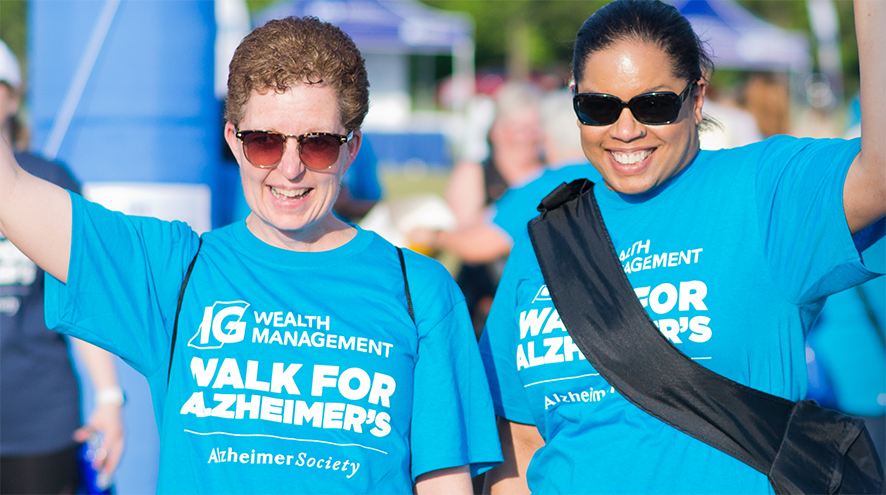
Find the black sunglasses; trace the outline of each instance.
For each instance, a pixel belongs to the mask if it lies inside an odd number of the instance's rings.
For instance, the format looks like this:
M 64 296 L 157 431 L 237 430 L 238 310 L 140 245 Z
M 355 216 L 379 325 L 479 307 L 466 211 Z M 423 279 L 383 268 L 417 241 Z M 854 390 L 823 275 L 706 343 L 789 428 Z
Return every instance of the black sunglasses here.
M 299 158 L 306 167 L 315 170 L 322 170 L 329 169 L 337 162 L 341 146 L 349 141 L 352 134 L 344 135 L 322 132 L 312 132 L 299 135 L 288 135 L 274 131 L 252 130 L 241 131 L 237 130 L 236 135 L 243 143 L 244 153 L 248 161 L 254 166 L 261 168 L 272 168 L 280 162 L 284 154 L 286 142 L 289 138 L 293 138 L 297 141 Z
M 589 126 L 606 126 L 616 122 L 624 108 L 629 108 L 635 119 L 642 124 L 651 125 L 663 125 L 672 123 L 677 120 L 683 103 L 697 81 L 692 81 L 679 95 L 673 92 L 651 92 L 635 96 L 626 102 L 615 96 L 603 93 L 578 93 L 573 96 L 573 106 L 577 117 L 581 124 Z

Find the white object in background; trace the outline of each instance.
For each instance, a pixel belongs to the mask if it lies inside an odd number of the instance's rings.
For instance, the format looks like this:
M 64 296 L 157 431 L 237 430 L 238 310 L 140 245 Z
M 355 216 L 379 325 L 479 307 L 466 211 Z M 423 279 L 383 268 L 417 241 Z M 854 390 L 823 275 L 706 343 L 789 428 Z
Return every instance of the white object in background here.
M 130 215 L 148 216 L 170 221 L 179 220 L 188 223 L 198 234 L 211 230 L 211 193 L 209 187 L 204 184 L 127 182 L 88 182 L 83 185 L 84 198 L 98 203 L 109 209 Z
M 407 197 L 393 201 L 385 201 L 376 205 L 359 224 L 361 228 L 375 232 L 393 244 L 402 247 L 410 247 L 407 237 L 408 233 L 418 227 L 437 230 L 453 230 L 456 226 L 456 219 L 450 208 L 442 198 L 433 194 L 422 194 Z

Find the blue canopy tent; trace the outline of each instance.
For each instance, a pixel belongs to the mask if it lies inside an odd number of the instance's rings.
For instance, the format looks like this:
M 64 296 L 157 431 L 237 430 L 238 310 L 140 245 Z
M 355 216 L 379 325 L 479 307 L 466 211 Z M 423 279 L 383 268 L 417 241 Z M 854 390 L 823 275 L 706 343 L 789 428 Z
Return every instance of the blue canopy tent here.
M 812 66 L 809 40 L 804 34 L 791 32 L 760 19 L 733 0 L 672 0 L 671 2 L 690 22 L 703 41 L 708 43 L 713 53 L 715 66 L 726 69 L 772 71 L 801 74 L 808 73 Z
M 412 117 L 412 103 L 409 93 L 409 55 L 451 55 L 453 60 L 453 109 L 462 110 L 473 95 L 474 83 L 474 23 L 468 15 L 434 9 L 414 0 L 294 0 L 273 5 L 253 16 L 253 26 L 259 26 L 272 19 L 290 16 L 313 16 L 336 25 L 351 36 L 366 59 L 371 88 L 369 113 L 363 127 L 371 137 L 380 163 L 401 164 L 418 159 L 430 166 L 449 166 L 447 141 L 437 125 L 419 126 Z
M 434 9 L 412 0 L 294 0 L 273 5 L 254 15 L 254 25 L 261 25 L 269 20 L 290 16 L 313 16 L 336 25 L 349 34 L 362 51 L 373 52 L 421 53 L 452 53 L 454 57 L 468 55 L 456 52 L 458 49 L 473 45 L 473 22 L 467 15 Z

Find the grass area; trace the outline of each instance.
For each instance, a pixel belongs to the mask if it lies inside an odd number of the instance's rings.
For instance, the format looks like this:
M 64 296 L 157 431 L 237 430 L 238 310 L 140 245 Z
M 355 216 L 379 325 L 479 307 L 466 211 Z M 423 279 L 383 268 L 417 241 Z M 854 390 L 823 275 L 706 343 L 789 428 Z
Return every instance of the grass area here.
M 419 170 L 411 171 L 407 169 L 380 169 L 379 176 L 384 192 L 384 200 L 394 200 L 417 194 L 432 193 L 442 197 L 449 178 L 449 171 L 431 171 Z

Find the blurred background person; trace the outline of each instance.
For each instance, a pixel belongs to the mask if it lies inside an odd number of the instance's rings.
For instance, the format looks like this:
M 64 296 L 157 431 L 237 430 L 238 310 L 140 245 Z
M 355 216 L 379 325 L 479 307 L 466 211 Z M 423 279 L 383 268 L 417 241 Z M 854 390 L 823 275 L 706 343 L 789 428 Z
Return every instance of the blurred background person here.
M 712 86 L 707 93 L 707 97 L 704 102 L 703 113 L 707 119 L 713 119 L 699 130 L 700 149 L 712 150 L 737 147 L 742 146 L 763 140 L 764 137 L 754 115 L 726 97 Z
M 501 196 L 508 188 L 521 183 L 538 173 L 543 164 L 543 141 L 540 118 L 541 91 L 534 84 L 527 82 L 506 82 L 494 93 L 495 117 L 488 133 L 490 155 L 483 162 L 461 161 L 454 165 L 445 193 L 445 198 L 456 217 L 459 226 L 470 225 L 481 220 L 486 208 Z
M 784 135 L 791 134 L 790 117 L 790 94 L 788 84 L 785 77 L 769 72 L 758 72 L 751 75 L 742 87 L 738 101 L 739 106 L 745 109 L 754 116 L 760 131 L 765 138 L 777 135 Z
M 599 180 L 599 175 L 586 159 L 582 150 L 577 123 L 572 107 L 570 90 L 564 89 L 544 94 L 539 100 L 539 112 L 542 148 L 546 163 L 527 175 L 525 180 L 506 189 L 503 194 L 485 209 L 481 220 L 452 230 L 417 229 L 410 234 L 416 244 L 427 246 L 433 251 L 440 250 L 451 253 L 463 261 L 461 280 L 465 283 L 464 291 L 483 289 L 482 295 L 475 300 L 472 316 L 478 337 L 481 331 L 505 261 L 516 239 L 526 234 L 526 224 L 538 214 L 537 206 L 544 197 L 561 183 L 583 177 Z M 467 273 L 478 278 L 467 279 Z M 481 282 L 471 286 L 467 284 Z
M 508 188 L 524 184 L 540 174 L 543 164 L 543 141 L 540 118 L 541 91 L 534 84 L 527 82 L 506 82 L 494 93 L 495 117 L 488 133 L 490 154 L 483 162 L 461 161 L 453 167 L 444 196 L 455 217 L 458 230 L 473 229 L 484 223 L 488 207 L 502 196 Z M 421 235 L 412 239 L 419 245 L 426 245 L 453 252 L 462 262 L 455 279 L 465 295 L 475 328 L 482 325 L 491 303 L 504 262 L 502 257 L 510 246 L 501 237 L 481 227 L 473 234 L 450 242 Z M 440 230 L 433 233 L 445 235 Z
M 102 478 L 109 480 L 123 452 L 124 436 L 121 414 L 123 395 L 118 385 L 113 356 L 103 350 L 77 339 L 71 339 L 84 362 L 95 391 L 96 405 L 85 426 L 81 420 L 80 390 L 67 338 L 46 328 L 44 320 L 44 272 L 23 254 L 0 233 L 0 493 L 56 494 L 77 492 L 79 482 L 86 482 L 78 472 L 78 447 L 95 433 L 103 437 L 95 467 L 101 470 Z M 79 194 L 81 188 L 64 165 L 46 160 L 28 151 L 27 129 L 18 116 L 22 93 L 21 73 L 17 60 L 4 42 L 0 42 L 0 133 L 15 151 L 15 158 L 26 171 Z
M 343 220 L 349 223 L 357 223 L 382 199 L 382 188 L 379 181 L 377 171 L 378 159 L 372 146 L 371 139 L 364 135 L 358 154 L 343 177 L 341 183 L 341 189 L 333 207 L 334 213 Z

